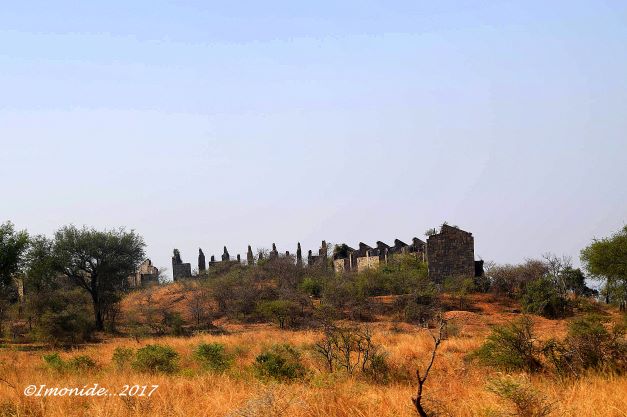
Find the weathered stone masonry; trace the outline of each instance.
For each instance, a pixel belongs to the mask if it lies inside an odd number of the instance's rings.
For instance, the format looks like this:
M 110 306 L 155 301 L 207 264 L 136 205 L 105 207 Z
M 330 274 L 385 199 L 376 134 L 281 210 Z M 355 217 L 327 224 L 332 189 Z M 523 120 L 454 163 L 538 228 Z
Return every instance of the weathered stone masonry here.
M 427 239 L 427 254 L 429 277 L 434 281 L 440 283 L 449 277 L 475 277 L 474 239 L 471 233 L 467 232 L 455 227 L 444 224 L 441 228 L 440 233 L 432 235 Z

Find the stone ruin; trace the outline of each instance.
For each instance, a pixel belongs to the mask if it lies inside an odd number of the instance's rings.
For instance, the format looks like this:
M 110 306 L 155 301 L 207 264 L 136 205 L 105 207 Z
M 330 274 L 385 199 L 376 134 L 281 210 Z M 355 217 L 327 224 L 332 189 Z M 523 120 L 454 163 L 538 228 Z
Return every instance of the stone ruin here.
M 389 258 L 397 254 L 411 254 L 423 261 L 425 260 L 425 243 L 417 238 L 413 238 L 410 246 L 396 238 L 392 247 L 381 241 L 377 241 L 374 248 L 362 242 L 359 243 L 358 249 L 354 249 L 344 244 L 337 246 L 333 257 L 334 270 L 338 273 L 353 271 L 361 272 L 367 269 L 376 268 L 387 263 Z
M 477 261 L 478 265 L 476 265 L 474 257 L 474 239 L 471 233 L 467 232 L 456 227 L 445 224 L 441 226 L 440 233 L 431 235 L 427 240 L 427 254 L 429 277 L 436 282 L 443 282 L 446 277 L 468 277 L 481 276 L 483 273 L 483 261 Z
M 173 278 L 175 282 L 179 279 L 188 278 L 192 277 L 191 267 L 191 263 L 183 263 L 180 253 L 179 249 L 174 249 L 172 259 L 172 268 Z
M 426 243 L 415 236 L 409 244 L 395 238 L 392 246 L 378 240 L 373 247 L 361 242 L 356 250 L 345 244 L 336 245 L 332 258 L 332 266 L 336 273 L 359 272 L 369 269 L 375 269 L 388 263 L 391 258 L 400 254 L 406 254 L 414 256 L 421 261 L 427 261 L 429 276 L 433 281 L 440 283 L 447 277 L 471 277 L 483 275 L 483 261 L 474 261 L 474 239 L 472 234 L 456 227 L 443 224 L 439 232 L 429 236 Z M 326 269 L 330 265 L 328 261 L 328 243 L 323 240 L 316 255 L 309 249 L 306 264 L 304 264 L 301 245 L 297 244 L 295 263 L 301 267 L 314 267 Z M 198 272 L 202 273 L 213 267 L 220 267 L 242 264 L 241 257 L 237 255 L 236 260 L 232 260 L 225 245 L 220 262 L 212 254 L 207 269 L 205 265 L 205 254 L 199 248 L 198 263 Z M 183 278 L 192 277 L 190 264 L 182 262 L 179 251 L 175 249 L 172 261 L 174 281 Z M 251 246 L 247 245 L 246 264 L 251 266 L 265 258 L 261 251 L 256 262 Z M 268 254 L 267 262 L 283 256 L 293 258 L 289 251 L 285 251 L 285 255 L 280 254 L 274 242 Z
M 427 261 L 429 277 L 435 282 L 442 283 L 447 277 L 474 277 L 483 275 L 483 261 L 474 261 L 474 239 L 471 233 L 462 230 L 456 227 L 443 224 L 439 232 L 429 236 L 426 243 L 418 238 L 414 237 L 409 245 L 397 239 L 392 247 L 379 240 L 374 248 L 360 241 L 358 249 L 353 249 L 345 244 L 337 246 L 333 260 L 334 270 L 338 273 L 353 271 L 359 272 L 372 268 L 377 268 L 381 265 L 386 264 L 390 258 L 398 254 L 411 254 L 423 261 Z
M 152 265 L 151 259 L 147 259 L 140 264 L 136 273 L 128 277 L 128 284 L 130 288 L 137 288 L 147 286 L 153 284 L 158 284 L 159 272 L 158 268 Z

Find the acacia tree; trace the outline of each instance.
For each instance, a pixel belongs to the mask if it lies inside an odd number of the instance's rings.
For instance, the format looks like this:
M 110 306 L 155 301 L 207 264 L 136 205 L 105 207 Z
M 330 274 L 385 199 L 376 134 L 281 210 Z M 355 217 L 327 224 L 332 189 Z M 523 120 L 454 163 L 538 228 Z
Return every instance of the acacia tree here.
M 29 242 L 29 238 L 26 231 L 16 231 L 11 221 L 0 225 L 0 332 L 10 303 L 16 301 L 17 295 L 12 281 L 14 277 L 20 270 L 24 262 L 24 256 L 28 248 Z
M 627 302 L 627 225 L 623 229 L 609 237 L 599 240 L 595 239 L 590 245 L 581 251 L 581 260 L 587 270 L 593 277 L 605 280 L 605 286 L 606 302 L 609 303 L 612 298 L 617 298 L 623 311 Z
M 25 254 L 29 244 L 29 238 L 26 231 L 16 231 L 11 221 L 0 225 L 0 285 L 5 286 L 9 286 L 13 277 L 19 270 L 23 263 Z
M 122 228 L 114 230 L 99 231 L 95 229 L 86 227 L 80 228 L 70 225 L 62 228 L 56 232 L 53 251 L 60 272 L 76 285 L 88 292 L 92 298 L 96 330 L 104 330 L 104 319 L 107 314 L 116 304 L 119 299 L 120 293 L 127 283 L 127 277 L 135 272 L 138 266 L 145 256 L 144 250 L 145 244 L 143 238 L 133 231 L 127 232 Z

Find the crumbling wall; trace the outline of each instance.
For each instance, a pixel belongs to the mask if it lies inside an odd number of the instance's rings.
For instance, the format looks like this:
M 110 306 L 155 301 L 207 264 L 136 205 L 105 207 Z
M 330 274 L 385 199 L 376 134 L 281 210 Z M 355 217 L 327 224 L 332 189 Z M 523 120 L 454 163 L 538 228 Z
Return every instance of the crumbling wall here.
M 455 227 L 443 225 L 441 229 L 440 233 L 430 236 L 427 241 L 427 256 L 429 275 L 430 279 L 441 284 L 447 277 L 473 277 L 475 273 L 474 250 L 474 239 L 471 233 L 467 232 Z

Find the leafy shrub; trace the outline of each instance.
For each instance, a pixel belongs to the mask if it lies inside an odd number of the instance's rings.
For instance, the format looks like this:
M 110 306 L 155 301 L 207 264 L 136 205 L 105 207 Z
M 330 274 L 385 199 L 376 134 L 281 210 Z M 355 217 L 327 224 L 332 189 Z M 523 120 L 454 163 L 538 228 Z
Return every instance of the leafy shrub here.
M 551 404 L 524 379 L 507 376 L 491 379 L 485 389 L 495 394 L 502 399 L 510 403 L 516 416 L 523 417 L 544 417 L 550 414 L 552 410 Z
M 546 278 L 541 278 L 530 282 L 526 285 L 525 289 L 521 296 L 521 304 L 525 312 L 541 315 L 548 318 L 555 318 L 562 317 L 567 313 L 568 303 L 566 299 L 559 295 L 557 289 L 552 281 Z
M 483 364 L 496 367 L 505 370 L 516 370 L 537 371 L 541 368 L 541 364 L 537 356 L 539 352 L 534 343 L 533 328 L 533 324 L 529 317 L 525 316 L 509 324 L 501 326 L 495 326 L 485 342 L 474 354 Z
M 43 356 L 42 358 L 48 368 L 57 371 L 61 371 L 65 369 L 66 365 L 65 361 L 60 357 L 59 353 L 55 352 Z
M 116 347 L 113 353 L 112 358 L 113 363 L 116 365 L 117 369 L 125 369 L 129 365 L 130 365 L 133 359 L 134 354 L 134 350 L 131 348 L 120 347 Z
M 323 288 L 321 282 L 317 279 L 309 277 L 306 277 L 299 286 L 301 290 L 308 295 L 318 298 L 321 296 Z
M 174 373 L 178 368 L 178 361 L 179 355 L 175 350 L 168 346 L 155 344 L 153 345 L 148 345 L 140 349 L 136 352 L 135 359 L 132 364 L 133 369 L 141 372 L 158 373 Z
M 300 353 L 293 346 L 286 344 L 276 344 L 265 350 L 256 357 L 255 366 L 255 370 L 258 376 L 262 378 L 271 378 L 279 380 L 293 380 L 301 378 L 305 375 L 305 369 L 301 362 Z
M 230 368 L 233 359 L 226 351 L 224 345 L 216 343 L 203 344 L 198 345 L 194 353 L 195 359 L 205 368 L 217 372 L 223 372 Z
M 575 320 L 570 323 L 567 336 L 562 343 L 552 339 L 545 343 L 543 351 L 548 360 L 560 374 L 579 374 L 586 370 L 593 369 L 602 371 L 622 373 L 627 371 L 627 344 L 624 339 L 625 329 L 623 325 L 615 325 L 610 331 L 606 328 L 601 317 L 597 315 L 589 315 Z
M 262 301 L 257 304 L 257 312 L 267 319 L 272 320 L 276 320 L 281 329 L 293 324 L 300 311 L 299 305 L 295 302 L 290 300 L 279 299 L 281 300 Z
M 79 355 L 70 359 L 67 363 L 67 368 L 71 370 L 78 371 L 85 371 L 92 370 L 97 368 L 97 363 L 90 357 L 86 355 Z
M 436 287 L 433 283 L 429 282 L 422 285 L 414 290 L 413 294 L 402 296 L 397 298 L 394 308 L 402 314 L 403 320 L 409 323 L 417 323 L 425 326 L 434 318 L 438 308 L 438 291 Z
M 82 293 L 57 291 L 48 297 L 40 307 L 42 311 L 41 315 L 35 326 L 35 334 L 38 339 L 54 344 L 73 344 L 82 343 L 89 340 L 95 328 L 88 302 Z
M 180 313 L 176 312 L 165 312 L 164 316 L 163 323 L 169 331 L 169 333 L 175 336 L 182 336 L 186 335 L 185 329 L 183 327 L 184 321 Z

